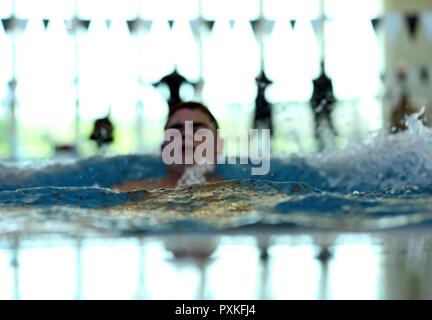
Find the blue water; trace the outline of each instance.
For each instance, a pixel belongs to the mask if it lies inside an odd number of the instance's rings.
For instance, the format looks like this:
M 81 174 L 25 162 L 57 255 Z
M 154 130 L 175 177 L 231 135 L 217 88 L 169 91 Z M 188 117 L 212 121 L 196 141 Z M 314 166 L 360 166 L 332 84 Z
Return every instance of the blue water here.
M 275 155 L 271 162 L 270 173 L 264 176 L 251 176 L 251 165 L 220 165 L 216 173 L 224 179 L 243 182 L 234 189 L 257 193 L 256 206 L 261 208 L 267 192 L 279 192 L 287 196 L 261 210 L 262 214 L 257 217 L 253 201 L 248 201 L 248 206 L 255 210 L 255 215 L 238 217 L 222 227 L 262 224 L 272 225 L 285 224 L 332 228 L 349 227 L 368 229 L 378 229 L 429 224 L 432 220 L 432 130 L 424 127 L 417 121 L 411 120 L 409 131 L 391 136 L 377 133 L 365 141 L 352 143 L 342 149 L 321 154 L 294 155 L 282 158 Z M 105 158 L 95 157 L 68 163 L 31 164 L 23 165 L 0 163 L 0 208 L 3 214 L 0 220 L 0 232 L 15 215 L 3 213 L 20 209 L 20 217 L 36 212 L 40 212 L 39 221 L 60 212 L 57 222 L 61 223 L 64 213 L 76 209 L 86 209 L 86 220 L 93 216 L 103 220 L 101 212 L 91 210 L 134 205 L 147 192 L 121 193 L 111 191 L 109 187 L 126 181 L 158 177 L 164 175 L 164 167 L 159 157 L 131 155 Z M 172 217 L 171 221 L 163 221 L 164 226 L 209 230 L 221 227 L 208 221 Z M 150 222 L 148 215 L 145 219 L 135 218 L 133 223 L 126 227 L 129 231 L 160 229 L 162 224 Z M 211 190 L 214 195 L 223 192 L 221 201 L 235 201 L 238 196 L 240 201 L 245 201 L 237 191 Z M 207 205 L 206 200 L 177 200 L 182 202 L 182 210 Z M 116 228 L 118 221 L 125 221 L 124 217 L 110 219 L 111 228 Z M 301 188 L 292 193 L 292 183 L 300 183 Z M 175 209 L 177 202 L 169 200 L 171 207 Z M 160 195 L 162 203 L 166 203 L 164 195 Z M 183 197 L 189 196 L 185 190 Z

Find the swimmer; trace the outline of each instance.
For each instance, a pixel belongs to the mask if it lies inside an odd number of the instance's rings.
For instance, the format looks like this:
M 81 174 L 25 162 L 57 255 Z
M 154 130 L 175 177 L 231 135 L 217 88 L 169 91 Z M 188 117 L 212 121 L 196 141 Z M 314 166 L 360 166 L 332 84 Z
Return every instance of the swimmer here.
M 427 125 L 426 120 L 426 116 L 424 113 L 420 114 L 422 105 L 418 103 L 414 103 L 411 99 L 408 88 L 408 68 L 405 64 L 400 64 L 397 69 L 397 76 L 400 88 L 400 94 L 399 98 L 397 102 L 393 107 L 391 111 L 390 118 L 390 133 L 396 133 L 404 131 L 408 129 L 406 123 L 407 117 L 413 114 L 419 113 L 419 120 L 425 125 Z
M 212 159 L 213 163 L 217 163 L 216 159 L 221 153 L 223 149 L 223 141 L 218 132 L 219 126 L 217 121 L 205 105 L 195 102 L 184 102 L 176 105 L 170 109 L 165 127 L 165 139 L 161 146 L 161 157 L 165 147 L 170 143 L 169 138 L 167 135 L 167 130 L 172 129 L 178 129 L 181 133 L 181 148 L 183 161 L 187 156 L 191 156 L 195 164 L 185 164 L 184 161 L 180 164 L 174 164 L 166 165 L 166 174 L 163 178 L 127 182 L 121 185 L 112 186 L 114 190 L 125 192 L 142 189 L 151 190 L 162 188 L 174 188 L 179 186 L 188 170 L 196 164 L 193 155 L 198 146 L 206 141 L 196 141 L 190 136 L 186 135 L 186 121 L 192 121 L 193 125 L 193 133 L 200 129 L 209 129 L 214 138 L 214 154 L 205 155 Z M 203 174 L 206 182 L 215 182 L 221 180 L 213 173 L 212 169 Z M 193 148 L 187 149 L 186 144 L 191 144 Z M 188 155 L 188 152 L 192 152 L 192 155 Z

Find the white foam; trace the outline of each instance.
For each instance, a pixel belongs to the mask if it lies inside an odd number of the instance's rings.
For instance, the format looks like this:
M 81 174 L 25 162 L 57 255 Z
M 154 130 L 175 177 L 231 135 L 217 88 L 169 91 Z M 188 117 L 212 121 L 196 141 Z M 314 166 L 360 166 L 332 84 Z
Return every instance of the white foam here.
M 425 127 L 419 117 L 420 113 L 409 116 L 406 122 L 408 130 L 391 135 L 385 132 L 377 132 L 362 142 L 354 142 L 339 150 L 327 151 L 321 154 L 315 154 L 307 157 L 308 163 L 319 170 L 321 174 L 327 177 L 331 187 L 343 186 L 351 190 L 356 186 L 364 184 L 373 185 L 380 189 L 408 184 L 424 185 L 432 183 L 432 129 Z
M 201 165 L 196 165 L 186 168 L 186 169 L 182 177 L 181 177 L 177 183 L 177 186 L 181 187 L 196 184 L 202 184 L 206 182 L 206 178 L 205 175 L 214 171 L 215 169 L 215 165 L 208 164 L 205 164 Z

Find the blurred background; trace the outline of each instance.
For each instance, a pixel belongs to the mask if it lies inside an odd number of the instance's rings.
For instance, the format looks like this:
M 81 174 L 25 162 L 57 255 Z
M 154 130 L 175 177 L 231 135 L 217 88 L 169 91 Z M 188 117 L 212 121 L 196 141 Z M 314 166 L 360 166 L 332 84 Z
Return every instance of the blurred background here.
M 225 135 L 230 136 L 253 127 L 259 92 L 256 79 L 264 72 L 269 84 L 261 97 L 270 106 L 273 135 L 272 153 L 276 155 L 309 152 L 320 149 L 311 99 L 315 87 L 313 81 L 323 73 L 320 61 L 324 61 L 325 73 L 332 84 L 331 93 L 335 100 L 330 119 L 334 136 L 332 147 L 341 148 L 352 141 L 361 140 L 374 132 L 387 131 L 391 125 L 392 111 L 403 96 L 408 96 L 412 105 L 427 108 L 432 101 L 432 85 L 430 78 L 432 63 L 432 0 L 113 0 L 0 0 L 0 135 L 0 159 L 34 159 L 67 153 L 79 156 L 87 156 L 97 153 L 98 145 L 89 139 L 96 120 L 108 117 L 115 130 L 105 154 L 158 154 L 170 94 L 167 85 L 159 82 L 165 76 L 176 72 L 187 80 L 180 88 L 180 99 L 203 101 L 216 116 Z

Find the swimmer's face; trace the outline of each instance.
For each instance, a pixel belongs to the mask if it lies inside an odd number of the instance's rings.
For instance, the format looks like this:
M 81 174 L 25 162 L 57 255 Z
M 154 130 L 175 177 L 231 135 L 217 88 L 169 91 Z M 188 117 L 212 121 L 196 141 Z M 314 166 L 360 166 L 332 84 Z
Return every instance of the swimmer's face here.
M 209 116 L 199 109 L 181 109 L 173 114 L 167 123 L 165 130 L 172 129 L 176 129 L 181 133 L 182 137 L 181 141 L 182 145 L 181 147 L 183 159 L 185 160 L 186 152 L 190 151 L 195 152 L 196 148 L 205 141 L 196 141 L 194 138 L 194 134 L 201 129 L 206 129 L 212 133 L 214 142 L 213 154 L 206 155 L 206 158 L 210 158 L 215 161 L 218 154 L 218 150 L 221 150 L 221 145 L 222 141 L 218 135 L 216 126 Z M 186 130 L 186 122 L 191 121 L 193 124 L 192 130 Z M 165 141 L 162 145 L 162 149 L 171 141 L 165 136 Z M 184 170 L 184 168 L 177 168 L 180 170 Z M 186 148 L 187 145 L 190 148 Z

